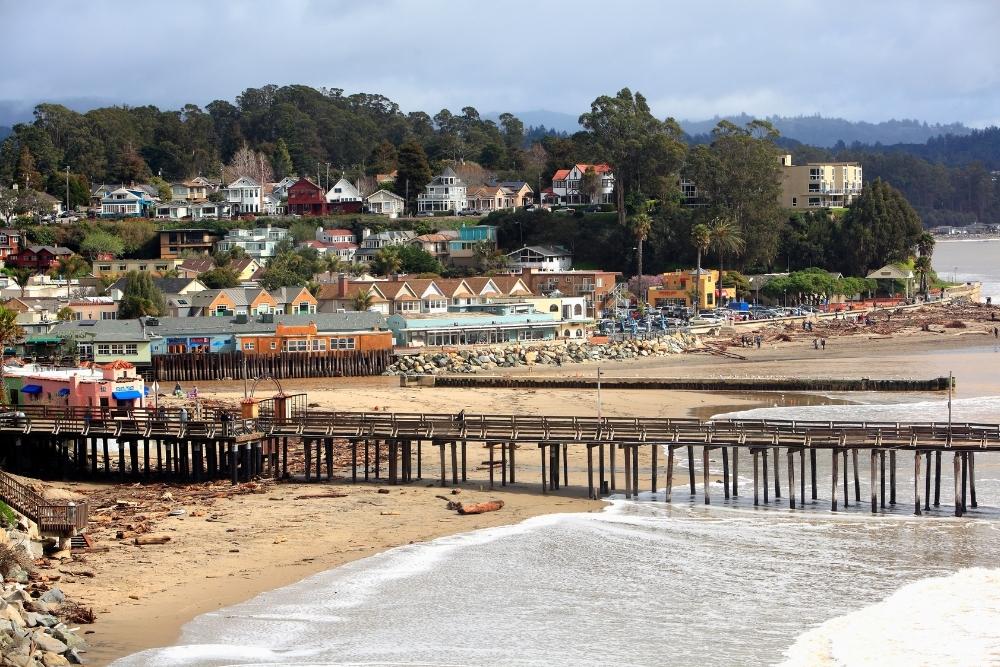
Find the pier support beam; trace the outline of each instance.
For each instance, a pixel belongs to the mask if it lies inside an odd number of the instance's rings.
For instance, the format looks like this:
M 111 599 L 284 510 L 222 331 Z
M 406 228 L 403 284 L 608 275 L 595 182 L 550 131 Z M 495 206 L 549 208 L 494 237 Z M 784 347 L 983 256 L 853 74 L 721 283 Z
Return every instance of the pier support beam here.
M 723 446 L 721 449 L 723 472 L 723 480 L 724 496 L 727 501 L 730 497 L 729 476 L 729 451 L 727 447 Z
M 732 455 L 732 497 L 738 497 L 738 458 L 739 448 L 734 445 Z
M 831 509 L 834 513 L 838 510 L 837 497 L 837 491 L 839 482 L 838 475 L 838 453 L 836 449 L 832 449 L 832 458 L 831 462 L 832 470 L 832 490 Z
M 693 497 L 696 493 L 695 477 L 694 456 L 694 450 L 693 446 L 688 446 L 687 449 L 689 476 L 690 493 Z
M 769 481 L 767 457 L 768 453 L 767 447 L 760 449 L 760 454 L 762 462 L 763 498 L 764 505 L 769 503 Z
M 669 503 L 671 500 L 674 472 L 675 446 L 667 445 L 667 461 L 666 478 L 665 501 Z
M 704 498 L 704 502 L 706 505 L 710 504 L 710 489 L 709 464 L 710 448 L 706 445 L 703 449 L 703 476 Z
M 790 447 L 786 452 L 787 457 L 788 473 L 789 503 L 789 508 L 795 510 L 796 506 L 795 469 L 794 452 Z
M 954 486 L 955 517 L 961 517 L 963 513 L 962 499 L 960 486 L 961 484 L 961 456 L 959 452 L 955 452 L 953 460 Z
M 871 512 L 875 515 L 878 511 L 876 477 L 876 463 L 877 451 L 873 449 L 870 452 L 870 490 Z
M 921 452 L 915 450 L 914 455 L 914 498 L 915 506 L 914 515 L 921 516 L 921 499 L 920 495 L 921 485 Z
M 971 508 L 977 508 L 978 506 L 976 495 L 975 478 L 975 473 L 974 452 L 969 451 L 968 456 L 969 480 L 970 499 Z
M 755 506 L 759 505 L 759 485 L 758 460 L 759 456 L 758 451 L 752 449 L 753 469 L 754 503 Z

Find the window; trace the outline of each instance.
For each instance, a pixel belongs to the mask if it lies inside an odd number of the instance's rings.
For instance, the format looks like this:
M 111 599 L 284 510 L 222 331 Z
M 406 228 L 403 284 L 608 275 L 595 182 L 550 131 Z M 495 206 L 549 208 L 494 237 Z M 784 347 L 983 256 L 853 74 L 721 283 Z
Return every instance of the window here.
M 404 312 L 418 312 L 420 308 L 420 302 L 416 301 L 402 301 L 397 304 L 397 310 Z
M 549 308 L 549 312 L 559 313 L 559 306 L 555 304 L 551 304 Z
M 138 353 L 138 347 L 137 343 L 114 343 L 108 344 L 97 344 L 97 354 L 105 356 L 117 355 L 122 356 L 136 356 Z
M 117 312 L 101 312 L 101 320 L 117 320 Z M 80 318 L 75 318 L 78 319 Z
M 277 349 L 277 345 L 275 341 L 271 341 L 273 342 L 270 342 L 270 349 L 273 350 Z
M 252 351 L 256 348 L 254 342 L 250 341 L 247 341 L 243 343 L 243 349 L 246 351 Z
M 312 342 L 312 347 L 313 351 L 325 351 L 326 347 L 327 341 L 322 339 L 314 339 Z
M 330 349 L 332 350 L 336 349 L 341 350 L 351 350 L 355 349 L 355 338 L 351 337 L 345 337 L 343 338 L 330 338 L 329 341 Z
M 225 316 L 227 313 L 227 309 L 225 305 L 218 305 L 215 310 L 215 315 L 218 316 Z
M 309 348 L 309 341 L 304 339 L 288 339 L 283 342 L 283 352 L 306 352 Z

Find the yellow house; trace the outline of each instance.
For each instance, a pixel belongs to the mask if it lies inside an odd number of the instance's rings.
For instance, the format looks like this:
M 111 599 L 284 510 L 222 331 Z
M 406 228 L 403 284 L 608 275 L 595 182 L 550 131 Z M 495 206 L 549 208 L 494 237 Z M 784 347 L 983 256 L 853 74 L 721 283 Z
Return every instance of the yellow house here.
M 93 263 L 92 273 L 96 278 L 111 275 L 121 275 L 132 271 L 148 273 L 159 278 L 169 272 L 176 269 L 184 262 L 180 259 L 116 259 L 112 260 L 98 260 Z
M 712 309 L 717 306 L 719 294 L 718 288 L 719 271 L 711 269 L 701 269 L 701 274 L 696 270 L 681 270 L 661 274 L 662 285 L 648 287 L 648 303 L 655 307 L 660 307 L 674 305 L 692 306 L 696 292 L 700 295 L 699 309 Z M 722 291 L 727 298 L 735 298 L 735 288 L 726 288 Z

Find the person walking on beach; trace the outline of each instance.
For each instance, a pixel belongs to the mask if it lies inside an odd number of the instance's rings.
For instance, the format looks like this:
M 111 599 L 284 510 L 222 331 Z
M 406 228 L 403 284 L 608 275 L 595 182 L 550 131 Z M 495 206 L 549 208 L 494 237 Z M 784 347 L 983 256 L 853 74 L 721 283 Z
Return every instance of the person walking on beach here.
M 814 338 L 814 349 L 818 350 L 819 348 L 819 340 L 818 338 Z
M 761 348 L 762 342 L 762 336 L 758 335 L 759 336 L 756 336 L 755 344 L 756 342 L 756 348 L 759 350 Z
M 179 418 L 181 423 L 185 425 L 188 420 L 188 412 L 186 407 L 182 406 L 179 411 Z
M 993 331 L 995 339 L 1000 337 L 1000 330 L 996 325 L 993 329 Z
M 826 342 L 825 338 L 823 339 L 821 339 L 821 346 L 824 351 L 826 347 Z

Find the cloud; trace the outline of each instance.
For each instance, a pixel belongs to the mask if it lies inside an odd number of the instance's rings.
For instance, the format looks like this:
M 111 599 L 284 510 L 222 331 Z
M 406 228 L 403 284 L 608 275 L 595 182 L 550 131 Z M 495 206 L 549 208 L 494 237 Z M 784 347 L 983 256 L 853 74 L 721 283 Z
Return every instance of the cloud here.
M 484 112 L 546 108 L 578 114 L 597 96 L 627 86 L 645 93 L 658 115 L 693 118 L 744 111 L 761 115 L 811 113 L 869 120 L 910 117 L 931 121 L 1000 122 L 1000 58 L 995 36 L 1000 34 L 1000 4 L 991 0 L 942 3 L 928 0 L 847 1 L 829 5 L 787 0 L 764 2 L 725 0 L 703 3 L 575 0 L 571 5 L 510 0 L 502 4 L 390 0 L 317 0 L 208 2 L 181 0 L 157 4 L 99 0 L 82 3 L 30 3 L 0 0 L 6 35 L 0 46 L 0 98 L 31 103 L 42 99 L 97 98 L 176 108 L 185 103 L 235 98 L 246 87 L 295 83 L 385 94 L 406 109 L 428 111 L 472 105 Z

